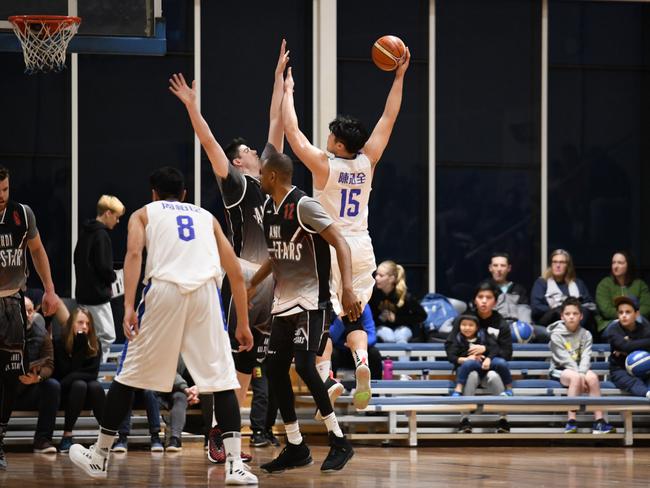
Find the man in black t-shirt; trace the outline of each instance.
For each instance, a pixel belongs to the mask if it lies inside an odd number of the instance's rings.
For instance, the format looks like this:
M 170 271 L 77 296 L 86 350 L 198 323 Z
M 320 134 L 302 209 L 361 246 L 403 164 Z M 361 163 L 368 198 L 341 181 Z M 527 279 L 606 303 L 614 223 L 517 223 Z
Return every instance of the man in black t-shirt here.
M 26 317 L 24 301 L 24 291 L 26 287 L 27 262 L 26 249 L 29 248 L 34 266 L 42 282 L 45 291 L 42 300 L 42 309 L 45 315 L 50 315 L 55 312 L 59 302 L 51 276 L 49 261 L 38 231 L 34 214 L 28 206 L 9 200 L 9 170 L 0 166 L 0 470 L 6 469 L 7 465 L 3 449 L 3 442 L 15 398 L 20 375 L 24 384 L 38 383 L 42 380 L 37 367 L 29 371 L 25 371 L 23 352 L 25 344 Z

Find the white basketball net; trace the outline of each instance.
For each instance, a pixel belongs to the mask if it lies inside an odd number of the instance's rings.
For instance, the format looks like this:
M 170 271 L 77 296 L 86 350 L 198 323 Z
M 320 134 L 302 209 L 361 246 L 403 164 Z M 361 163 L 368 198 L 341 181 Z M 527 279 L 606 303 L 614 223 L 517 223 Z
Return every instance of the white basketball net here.
M 55 22 L 49 20 L 27 19 L 20 18 L 11 22 L 13 29 L 20 41 L 24 52 L 25 72 L 29 74 L 41 72 L 61 72 L 65 67 L 66 50 L 69 42 L 77 32 L 79 25 L 79 19 L 71 18 Z

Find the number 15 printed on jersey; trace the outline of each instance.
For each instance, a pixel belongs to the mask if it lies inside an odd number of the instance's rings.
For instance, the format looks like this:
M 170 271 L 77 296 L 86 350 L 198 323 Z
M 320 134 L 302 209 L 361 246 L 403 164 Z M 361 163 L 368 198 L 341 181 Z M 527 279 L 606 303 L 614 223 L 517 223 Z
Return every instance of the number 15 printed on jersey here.
M 339 216 L 342 217 L 348 216 L 349 217 L 354 217 L 358 215 L 359 211 L 360 201 L 354 197 L 358 197 L 361 193 L 361 189 L 341 189 L 341 207 Z

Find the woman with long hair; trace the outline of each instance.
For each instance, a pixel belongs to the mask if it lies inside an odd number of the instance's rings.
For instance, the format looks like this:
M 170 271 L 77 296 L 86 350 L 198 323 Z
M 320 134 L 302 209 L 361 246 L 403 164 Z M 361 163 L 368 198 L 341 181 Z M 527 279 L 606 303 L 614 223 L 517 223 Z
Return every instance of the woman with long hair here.
M 406 282 L 404 268 L 393 261 L 388 260 L 381 263 L 377 269 L 375 279 L 376 283 L 369 304 L 377 327 L 376 334 L 383 342 L 407 342 L 414 336 L 419 336 L 421 324 L 426 318 L 426 313 L 418 301 L 409 294 Z
M 59 452 L 67 452 L 73 442 L 72 432 L 75 424 L 83 408 L 91 408 L 95 417 L 99 422 L 102 417 L 105 397 L 104 391 L 97 379 L 101 357 L 101 347 L 97 338 L 92 314 L 85 307 L 77 307 L 72 311 L 58 334 L 54 333 L 55 376 L 61 384 L 61 392 L 62 403 L 65 407 L 65 415 L 64 432 L 59 448 Z
M 599 333 L 602 333 L 611 322 L 618 319 L 617 310 L 614 303 L 614 299 L 619 296 L 627 296 L 636 298 L 639 303 L 639 311 L 642 316 L 650 319 L 650 291 L 646 282 L 639 278 L 633 257 L 628 251 L 618 250 L 613 254 L 611 262 L 610 275 L 602 279 L 599 283 L 596 290 L 596 302 L 599 314 L 596 318 Z

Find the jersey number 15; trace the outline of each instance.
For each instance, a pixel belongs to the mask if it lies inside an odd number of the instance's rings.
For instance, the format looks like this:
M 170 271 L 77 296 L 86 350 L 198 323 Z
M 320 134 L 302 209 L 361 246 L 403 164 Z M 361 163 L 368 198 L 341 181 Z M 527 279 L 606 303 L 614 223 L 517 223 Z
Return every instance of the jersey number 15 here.
M 342 217 L 348 216 L 349 217 L 354 217 L 358 215 L 359 211 L 360 201 L 354 197 L 358 197 L 361 193 L 361 189 L 350 189 L 349 191 L 346 189 L 341 189 L 341 207 L 339 216 Z

